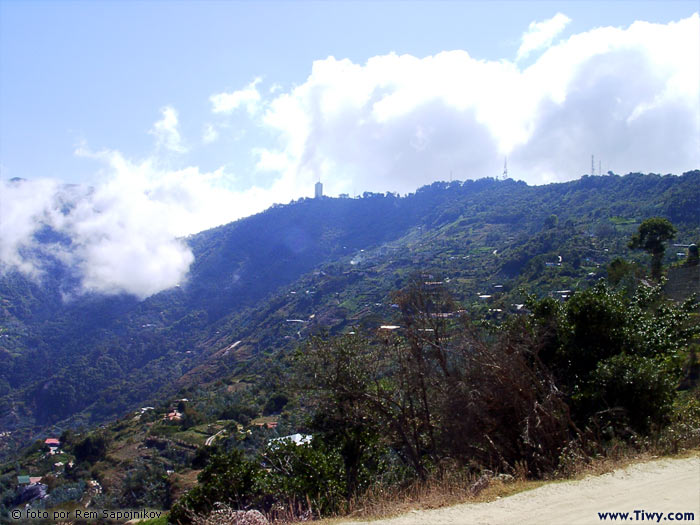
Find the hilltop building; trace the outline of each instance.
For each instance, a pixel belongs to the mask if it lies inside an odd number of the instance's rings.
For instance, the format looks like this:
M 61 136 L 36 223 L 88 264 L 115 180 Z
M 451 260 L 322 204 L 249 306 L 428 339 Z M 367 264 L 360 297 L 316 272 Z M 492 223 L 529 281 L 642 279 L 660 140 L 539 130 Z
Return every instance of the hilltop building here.
M 315 198 L 321 198 L 323 195 L 323 186 L 321 182 L 320 181 L 315 184 Z

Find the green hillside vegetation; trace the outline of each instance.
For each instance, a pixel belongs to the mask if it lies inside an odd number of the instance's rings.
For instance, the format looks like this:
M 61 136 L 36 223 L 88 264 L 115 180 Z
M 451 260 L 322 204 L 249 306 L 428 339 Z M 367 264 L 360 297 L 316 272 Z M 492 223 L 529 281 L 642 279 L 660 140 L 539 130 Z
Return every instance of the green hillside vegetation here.
M 467 317 L 440 316 L 456 307 L 446 290 L 420 276 L 394 297 L 400 306 L 402 329 L 313 339 L 299 349 L 290 379 L 312 413 L 305 427 L 313 438 L 306 444 L 269 442 L 248 458 L 240 446 L 212 456 L 199 477 L 199 485 L 178 502 L 169 516 L 172 523 L 188 523 L 192 512 L 200 514 L 212 509 L 215 502 L 224 502 L 236 508 L 258 508 L 275 515 L 276 510 L 297 509 L 298 516 L 342 513 L 346 505 L 367 491 L 389 490 L 393 485 L 424 479 L 445 467 L 475 473 L 489 471 L 543 478 L 565 469 L 572 456 L 589 457 L 602 453 L 613 440 L 643 440 L 652 435 L 658 447 L 671 451 L 700 444 L 696 434 L 700 419 L 699 392 L 680 394 L 678 388 L 689 348 L 700 329 L 692 313 L 699 304 L 691 299 L 677 306 L 663 298 L 660 287 L 642 288 L 631 298 L 610 288 L 603 280 L 587 291 L 575 292 L 565 304 L 550 298 L 528 298 L 529 315 L 511 318 L 497 327 L 480 327 Z
M 168 509 L 200 478 L 197 488 L 176 506 L 171 519 L 187 521 L 186 507 L 205 512 L 218 499 L 274 512 L 282 506 L 317 515 L 344 511 L 348 501 L 384 482 L 388 487 L 433 475 L 447 464 L 476 473 L 484 469 L 540 477 L 566 470 L 567 458 L 597 455 L 617 439 L 645 446 L 651 439 L 669 451 L 691 445 L 698 414 L 697 390 L 679 395 L 678 384 L 694 385 L 697 318 L 692 305 L 668 302 L 652 284 L 650 256 L 627 245 L 647 218 L 663 217 L 675 227 L 675 241 L 687 245 L 700 239 L 700 171 L 678 177 L 653 175 L 586 177 L 570 183 L 533 187 L 511 181 L 484 180 L 433 184 L 407 196 L 367 194 L 361 199 L 306 199 L 188 238 L 197 259 L 186 284 L 139 302 L 129 297 L 81 297 L 64 304 L 60 297 L 75 285 L 68 270 L 56 265 L 45 283 L 33 283 L 14 273 L 0 279 L 0 419 L 5 457 L 22 447 L 20 460 L 7 462 L 0 473 L 3 509 L 17 503 L 17 475 L 52 475 L 49 505 L 76 505 L 86 498 L 105 507 L 143 506 Z M 691 268 L 693 253 L 666 248 L 661 267 Z M 300 433 L 315 436 L 309 445 L 270 444 L 270 439 Z M 62 436 L 62 461 L 48 457 L 42 438 Z M 503 378 L 489 373 L 488 362 L 510 371 Z M 94 432 L 84 430 L 117 416 L 123 417 Z M 99 482 L 101 494 L 93 494 L 88 482 Z M 382 325 L 402 326 L 398 331 L 377 330 Z M 180 419 L 163 419 L 176 409 Z M 525 428 L 503 422 L 521 421 Z
M 630 256 L 625 243 L 643 217 L 665 212 L 681 229 L 679 239 L 688 241 L 698 237 L 697 209 L 689 204 L 698 191 L 697 171 L 678 177 L 665 176 L 589 177 L 571 183 L 532 188 L 520 183 L 483 180 L 449 184 L 436 183 L 404 198 L 371 194 L 362 199 L 304 200 L 196 236 L 190 241 L 197 258 L 187 285 L 140 302 L 128 297 L 90 297 L 62 304 L 60 292 L 67 282 L 57 279 L 41 286 L 12 274 L 1 281 L 3 329 L 0 377 L 0 414 L 4 429 L 21 429 L 62 422 L 59 428 L 94 423 L 167 393 L 172 382 L 201 365 L 238 332 L 254 331 L 248 310 L 267 304 L 259 319 L 278 328 L 276 335 L 243 347 L 255 354 L 279 346 L 281 337 L 296 333 L 269 322 L 268 313 L 312 315 L 333 288 L 339 296 L 321 315 L 350 321 L 384 299 L 415 268 L 433 268 L 452 280 L 453 294 L 463 301 L 498 290 L 509 291 L 525 281 L 541 292 L 575 287 L 610 261 L 610 254 Z M 293 283 L 287 294 L 299 291 L 303 298 L 282 294 Z M 623 214 L 635 222 L 620 226 Z M 274 308 L 281 301 L 287 301 L 286 309 Z
M 664 299 L 660 287 L 640 287 L 632 297 L 602 281 L 564 302 L 550 298 L 527 297 L 528 314 L 510 316 L 501 323 L 480 323 L 478 318 L 441 315 L 458 307 L 445 285 L 426 284 L 425 275 L 415 275 L 404 290 L 391 295 L 398 306 L 392 319 L 402 329 L 357 331 L 353 334 L 311 337 L 274 373 L 246 386 L 233 379 L 190 391 L 194 397 L 139 411 L 92 433 L 63 432 L 60 453 L 52 456 L 40 441 L 29 447 L 18 461 L 5 465 L 0 476 L 5 511 L 17 503 L 17 475 L 43 475 L 51 494 L 38 508 L 72 508 L 87 502 L 107 508 L 172 508 L 171 522 L 189 523 L 190 511 L 205 512 L 218 500 L 243 509 L 252 506 L 273 514 L 293 508 L 297 516 L 342 513 L 352 498 L 436 475 L 444 468 L 474 476 L 486 470 L 535 478 L 564 474 L 573 462 L 600 455 L 626 441 L 639 449 L 651 447 L 656 452 L 673 452 L 698 445 L 697 431 L 700 426 L 699 389 L 678 391 L 679 381 L 689 376 L 690 352 L 698 350 L 697 304 L 691 300 L 679 305 Z M 305 445 L 270 440 L 299 431 L 314 437 Z M 181 419 L 169 422 L 164 416 L 177 410 Z M 97 481 L 100 493 L 88 489 Z

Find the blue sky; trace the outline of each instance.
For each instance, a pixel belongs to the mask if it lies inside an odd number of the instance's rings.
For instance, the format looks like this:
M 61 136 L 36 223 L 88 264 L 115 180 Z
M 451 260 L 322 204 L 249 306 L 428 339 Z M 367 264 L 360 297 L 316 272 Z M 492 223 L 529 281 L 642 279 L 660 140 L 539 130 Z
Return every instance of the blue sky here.
M 507 154 L 510 176 L 535 184 L 574 179 L 589 171 L 591 153 L 604 171 L 680 173 L 700 166 L 700 26 L 697 1 L 451 2 L 352 2 L 26 1 L 0 0 L 0 228 L 0 265 L 39 275 L 37 264 L 23 256 L 37 229 L 46 224 L 67 234 L 83 252 L 55 250 L 82 270 L 86 290 L 147 295 L 183 279 L 192 257 L 177 238 L 265 209 L 270 204 L 312 195 L 314 182 L 320 177 L 328 194 L 386 191 L 410 192 L 435 180 L 476 178 L 499 175 Z M 147 261 L 167 253 L 174 263 L 156 269 L 162 277 L 134 276 L 133 261 Z M 58 204 L 67 200 L 80 202 L 69 215 L 57 213 Z M 23 186 L 6 182 L 15 176 L 29 180 Z
M 258 76 L 266 86 L 279 83 L 284 89 L 306 81 L 313 61 L 332 56 L 361 64 L 371 57 L 392 52 L 422 57 L 448 50 L 464 49 L 477 59 L 513 60 L 529 23 L 562 12 L 572 19 L 560 37 L 604 25 L 627 26 L 637 19 L 663 23 L 689 16 L 698 9 L 698 2 L 654 2 L 632 1 L 600 2 L 476 2 L 369 2 L 137 1 L 116 2 L 4 1 L 0 1 L 0 73 L 3 79 L 0 94 L 0 156 L 3 177 L 55 177 L 74 182 L 95 182 L 100 164 L 74 154 L 77 145 L 83 143 L 96 150 L 117 149 L 134 158 L 150 155 L 154 143 L 148 132 L 163 106 L 172 106 L 178 111 L 182 136 L 198 136 L 210 110 L 208 97 L 213 93 L 237 90 Z M 247 140 L 225 140 L 215 146 L 197 149 L 179 163 L 193 162 L 207 170 L 228 164 L 252 173 L 250 148 L 266 141 L 247 120 L 232 123 L 231 137 L 244 130 Z M 582 151 L 580 170 L 584 169 L 588 151 Z

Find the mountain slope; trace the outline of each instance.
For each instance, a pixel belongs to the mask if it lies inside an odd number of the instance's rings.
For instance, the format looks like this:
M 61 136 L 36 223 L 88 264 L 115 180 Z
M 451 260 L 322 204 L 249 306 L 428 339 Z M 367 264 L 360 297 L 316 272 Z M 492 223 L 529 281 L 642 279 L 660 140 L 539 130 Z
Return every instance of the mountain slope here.
M 183 387 L 255 369 L 266 357 L 293 348 L 304 335 L 323 326 L 335 332 L 358 323 L 376 324 L 393 315 L 387 295 L 416 270 L 428 270 L 449 280 L 455 296 L 467 306 L 491 315 L 515 302 L 519 285 L 546 292 L 583 285 L 601 275 L 602 267 L 617 254 L 644 260 L 643 254 L 629 254 L 625 243 L 642 219 L 659 214 L 673 220 L 684 243 L 700 238 L 700 172 L 692 171 L 680 177 L 633 174 L 627 176 L 587 177 L 569 183 L 532 187 L 520 182 L 485 180 L 434 184 L 405 197 L 366 193 L 362 199 L 305 199 L 187 238 L 195 257 L 187 282 L 140 302 L 130 296 L 81 296 L 65 304 L 61 295 L 75 282 L 70 270 L 57 266 L 41 284 L 30 281 L 18 274 L 5 274 L 0 281 L 0 430 L 11 430 L 18 442 L 50 425 L 73 426 L 101 421 L 141 404 L 167 396 Z

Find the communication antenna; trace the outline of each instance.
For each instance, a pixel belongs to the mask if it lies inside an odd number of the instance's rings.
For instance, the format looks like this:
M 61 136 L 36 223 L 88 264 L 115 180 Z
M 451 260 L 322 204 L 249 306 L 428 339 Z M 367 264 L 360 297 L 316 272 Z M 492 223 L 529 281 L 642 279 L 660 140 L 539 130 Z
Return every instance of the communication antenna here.
M 595 168 L 594 159 L 594 155 L 591 155 L 591 175 L 595 175 Z
M 507 180 L 508 178 L 507 161 L 507 157 L 505 157 L 504 160 L 504 167 L 502 177 L 503 180 Z
M 599 160 L 598 170 L 598 174 L 601 175 L 602 175 L 601 161 Z

